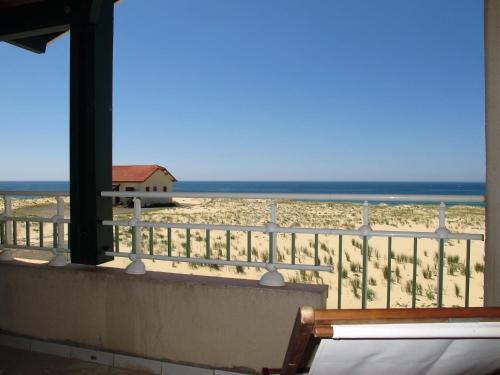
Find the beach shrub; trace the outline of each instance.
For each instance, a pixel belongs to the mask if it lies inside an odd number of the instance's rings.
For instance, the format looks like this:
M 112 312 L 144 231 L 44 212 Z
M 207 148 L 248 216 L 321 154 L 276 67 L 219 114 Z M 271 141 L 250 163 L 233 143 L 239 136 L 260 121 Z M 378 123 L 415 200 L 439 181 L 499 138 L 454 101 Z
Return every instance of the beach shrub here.
M 432 279 L 432 276 L 433 272 L 429 265 L 427 265 L 426 268 L 422 269 L 422 274 L 425 279 Z
M 460 286 L 456 283 L 454 284 L 455 296 L 458 298 L 462 298 L 461 294 L 461 290 Z
M 407 279 L 405 286 L 405 292 L 408 294 L 412 294 L 413 289 L 412 285 L 412 281 L 408 280 Z
M 383 276 L 385 280 L 388 280 L 389 274 L 388 266 L 384 266 L 383 271 Z
M 477 274 L 478 273 L 484 273 L 484 263 L 480 263 L 476 262 L 474 268 Z
M 453 256 L 449 255 L 451 256 L 447 256 L 446 261 L 447 259 L 447 266 L 448 274 L 453 276 L 458 270 L 459 272 L 459 256 Z
M 361 264 L 356 262 L 352 262 L 350 265 L 350 268 L 351 272 L 356 273 L 362 272 L 361 271 Z
M 360 297 L 360 292 L 361 284 L 359 279 L 357 278 L 355 278 L 350 281 L 350 283 L 351 289 L 355 297 L 355 298 L 359 299 Z
M 374 290 L 370 288 L 368 288 L 367 291 L 367 297 L 368 301 L 374 301 L 376 298 L 376 294 Z
M 401 271 L 398 265 L 395 270 L 396 281 L 399 283 L 401 279 Z
M 435 292 L 434 288 L 430 285 L 428 285 L 425 291 L 425 296 L 426 294 L 427 299 L 432 300 L 436 299 L 435 298 Z
M 370 277 L 368 281 L 369 285 L 374 286 L 378 285 L 377 284 L 377 282 L 375 278 L 371 277 Z
M 324 264 L 328 264 L 332 265 L 333 263 L 333 257 L 330 255 L 325 255 L 323 258 L 323 262 Z

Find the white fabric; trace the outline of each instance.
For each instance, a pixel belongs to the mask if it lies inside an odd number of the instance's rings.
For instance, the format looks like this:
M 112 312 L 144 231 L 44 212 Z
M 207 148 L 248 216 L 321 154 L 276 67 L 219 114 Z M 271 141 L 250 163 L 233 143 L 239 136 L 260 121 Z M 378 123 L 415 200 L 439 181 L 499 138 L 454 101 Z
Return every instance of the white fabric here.
M 322 339 L 311 366 L 310 375 L 401 375 L 482 375 L 491 374 L 500 369 L 500 340 L 492 338 L 442 338 L 443 334 L 457 329 L 461 330 L 469 327 L 476 330 L 474 334 L 469 332 L 468 336 L 481 337 L 480 334 L 491 335 L 486 328 L 490 327 L 494 332 L 494 337 L 498 337 L 498 326 L 485 323 L 432 323 L 426 324 L 378 325 L 365 325 L 360 329 L 351 326 L 351 331 L 345 325 L 340 331 L 344 338 L 340 337 L 338 330 L 339 326 L 335 325 L 336 339 Z M 390 326 L 389 332 L 385 337 L 396 337 L 396 325 L 410 337 L 415 337 L 417 330 L 412 326 L 417 326 L 431 337 L 441 337 L 441 338 L 409 338 L 405 339 L 381 338 L 376 339 L 363 337 L 378 337 L 382 335 L 380 329 L 385 326 Z M 351 336 L 357 339 L 345 338 Z M 433 333 L 433 325 L 436 329 Z M 425 337 L 421 333 L 419 337 Z M 449 326 L 444 328 L 443 324 Z
M 341 325 L 335 325 L 333 339 L 354 339 L 361 338 L 365 339 L 386 338 L 404 339 L 405 338 L 500 338 L 500 322 L 459 322 L 455 323 L 421 323 L 399 324 L 363 324 Z

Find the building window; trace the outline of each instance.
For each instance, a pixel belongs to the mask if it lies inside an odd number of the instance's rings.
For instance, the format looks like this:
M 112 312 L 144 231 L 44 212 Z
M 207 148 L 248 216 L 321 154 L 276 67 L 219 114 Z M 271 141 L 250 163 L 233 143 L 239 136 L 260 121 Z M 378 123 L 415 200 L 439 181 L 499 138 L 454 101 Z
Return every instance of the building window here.
M 163 186 L 163 192 L 167 192 L 167 186 Z
M 126 187 L 125 190 L 128 191 L 135 191 L 135 188 L 131 187 Z
M 153 188 L 153 191 L 157 192 L 155 191 L 157 191 L 157 187 L 155 185 Z
M 148 186 L 146 186 L 146 191 L 149 192 L 150 191 L 150 187 Z

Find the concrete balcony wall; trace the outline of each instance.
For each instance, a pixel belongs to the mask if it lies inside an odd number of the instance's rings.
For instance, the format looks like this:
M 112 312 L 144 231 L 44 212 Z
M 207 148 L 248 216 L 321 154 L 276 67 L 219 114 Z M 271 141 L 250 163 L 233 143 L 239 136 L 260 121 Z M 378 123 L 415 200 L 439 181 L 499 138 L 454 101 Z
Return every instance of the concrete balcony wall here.
M 121 269 L 75 265 L 59 268 L 15 262 L 0 264 L 0 329 L 7 332 L 46 340 L 76 344 L 98 349 L 181 363 L 217 368 L 258 372 L 263 367 L 280 367 L 286 348 L 298 307 L 302 305 L 324 308 L 326 304 L 327 286 L 289 284 L 282 288 L 260 287 L 256 281 L 159 273 L 152 272 L 141 276 L 126 275 Z

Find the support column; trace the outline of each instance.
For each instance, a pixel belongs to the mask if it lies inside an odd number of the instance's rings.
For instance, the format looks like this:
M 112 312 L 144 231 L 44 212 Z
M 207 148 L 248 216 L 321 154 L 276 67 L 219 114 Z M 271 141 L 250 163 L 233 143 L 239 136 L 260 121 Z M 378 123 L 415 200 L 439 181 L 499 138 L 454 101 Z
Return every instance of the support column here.
M 484 302 L 486 306 L 500 306 L 500 0 L 485 0 L 485 52 L 486 126 L 486 193 L 487 197 L 486 210 L 485 279 L 485 286 L 484 290 L 485 296 Z
M 111 259 L 105 255 L 105 251 L 111 251 L 113 246 L 112 227 L 102 225 L 102 220 L 112 220 L 112 198 L 101 198 L 99 192 L 112 189 L 112 74 L 113 52 L 113 0 L 108 0 L 95 1 L 91 13 L 75 17 L 71 25 L 70 44 L 70 176 L 71 222 L 70 245 L 72 262 L 93 265 L 102 263 Z

